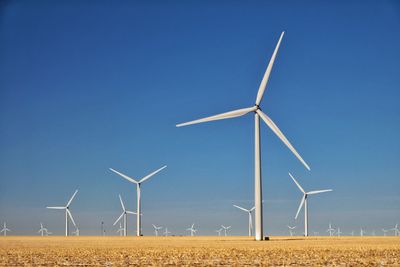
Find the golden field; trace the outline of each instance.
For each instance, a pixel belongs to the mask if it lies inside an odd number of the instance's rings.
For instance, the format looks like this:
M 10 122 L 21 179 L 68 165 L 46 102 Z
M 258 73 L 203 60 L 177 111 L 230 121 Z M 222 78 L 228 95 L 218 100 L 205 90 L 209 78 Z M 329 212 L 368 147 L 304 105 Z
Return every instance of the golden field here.
M 297 266 L 301 265 L 308 266 L 400 266 L 400 237 L 272 237 L 270 241 L 255 242 L 249 237 L 109 237 L 13 237 L 0 237 L 0 266 L 147 266 L 151 265 L 190 266 L 219 265 L 226 266 Z

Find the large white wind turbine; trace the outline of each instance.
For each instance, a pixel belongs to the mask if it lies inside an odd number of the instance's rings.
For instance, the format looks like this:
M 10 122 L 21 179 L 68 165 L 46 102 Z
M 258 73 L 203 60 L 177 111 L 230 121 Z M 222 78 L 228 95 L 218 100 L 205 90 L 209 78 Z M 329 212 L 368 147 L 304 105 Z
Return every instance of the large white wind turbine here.
M 239 209 L 248 213 L 248 219 L 249 223 L 248 228 L 248 236 L 251 236 L 252 234 L 252 227 L 253 229 L 252 222 L 252 211 L 256 208 L 254 207 L 250 208 L 252 209 L 246 209 L 242 207 L 236 205 L 232 205 L 235 207 Z
M 221 225 L 221 226 L 224 231 L 224 235 L 227 236 L 227 232 L 231 227 L 232 226 L 227 226 Z
M 162 229 L 164 227 L 159 226 L 159 227 L 153 224 L 151 225 L 153 226 L 155 233 L 155 235 L 158 236 L 158 231 Z
M 308 206 L 307 199 L 309 195 L 318 194 L 318 193 L 329 192 L 333 190 L 331 189 L 323 190 L 319 190 L 307 192 L 303 189 L 293 176 L 289 173 L 289 175 L 300 190 L 303 194 L 299 207 L 296 214 L 295 219 L 297 219 L 299 213 L 304 203 L 304 221 L 305 219 L 304 226 L 305 227 L 304 234 L 306 236 L 308 236 Z
M 4 222 L 3 227 L 0 231 L 0 235 L 2 232 L 4 236 L 7 236 L 7 232 L 10 232 L 11 230 L 7 228 L 6 223 L 7 222 Z
M 49 209 L 65 210 L 65 236 L 68 236 L 69 234 L 69 228 L 68 217 L 70 218 L 74 226 L 76 227 L 76 225 L 71 213 L 69 209 L 69 207 L 74 198 L 78 191 L 79 190 L 76 190 L 70 199 L 67 203 L 66 206 L 50 207 L 46 207 Z
M 186 231 L 190 231 L 190 235 L 193 236 L 194 236 L 194 235 L 197 231 L 198 230 L 194 228 L 194 222 L 191 227 L 186 229 Z
M 114 223 L 113 225 L 115 226 L 118 222 L 119 221 L 123 218 L 123 224 L 124 226 L 123 231 L 123 235 L 126 236 L 127 236 L 127 214 L 137 215 L 136 214 L 136 213 L 131 211 L 127 211 L 125 208 L 125 206 L 121 197 L 121 195 L 119 195 L 119 198 L 123 212 L 121 214 Z
M 138 181 L 130 177 L 111 168 L 110 169 L 110 170 L 124 178 L 129 181 L 135 184 L 136 184 L 137 194 L 137 209 L 136 213 L 137 217 L 137 236 L 141 236 L 141 185 L 144 181 L 148 179 L 162 170 L 168 166 L 164 166 L 159 169 L 145 176 L 139 180 Z
M 260 132 L 260 117 L 267 125 L 283 142 L 302 163 L 309 171 L 310 169 L 306 162 L 301 157 L 295 149 L 273 121 L 263 112 L 259 106 L 264 94 L 271 71 L 284 33 L 283 31 L 280 37 L 259 87 L 254 107 L 250 107 L 227 112 L 212 116 L 176 125 L 177 127 L 211 121 L 233 118 L 245 115 L 251 112 L 254 112 L 255 130 L 255 239 L 259 241 L 263 239 L 262 190 L 261 165 L 261 155 Z
M 48 233 L 48 230 L 45 228 L 44 228 L 42 223 L 40 223 L 40 228 L 38 232 L 39 234 L 40 232 L 41 236 L 43 236 Z

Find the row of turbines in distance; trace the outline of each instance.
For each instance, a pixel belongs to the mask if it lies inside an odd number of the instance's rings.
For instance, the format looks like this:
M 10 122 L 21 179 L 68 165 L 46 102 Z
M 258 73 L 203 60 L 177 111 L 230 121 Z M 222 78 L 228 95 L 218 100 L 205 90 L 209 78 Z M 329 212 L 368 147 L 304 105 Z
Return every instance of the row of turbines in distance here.
M 267 85 L 284 33 L 282 32 L 270 60 L 264 75 L 259 86 L 255 102 L 252 106 L 231 111 L 175 125 L 178 127 L 213 121 L 240 117 L 250 113 L 254 114 L 254 155 L 255 159 L 254 172 L 254 207 L 249 210 L 239 207 L 241 209 L 249 213 L 249 235 L 252 235 L 253 225 L 251 214 L 254 210 L 255 227 L 254 236 L 256 241 L 264 240 L 263 229 L 263 206 L 261 166 L 261 148 L 260 125 L 260 121 L 263 121 L 288 148 L 300 162 L 304 165 L 306 169 L 310 171 L 310 167 L 303 159 L 278 127 L 273 121 L 260 107 Z M 126 236 L 126 220 L 127 214 L 135 214 L 137 219 L 136 232 L 137 236 L 141 236 L 141 204 L 140 200 L 141 196 L 141 184 L 167 166 L 163 167 L 155 171 L 140 179 L 136 180 L 118 171 L 111 169 L 110 170 L 132 183 L 136 185 L 137 197 L 137 208 L 136 212 L 126 211 L 121 198 L 120 197 L 121 204 L 123 208 L 123 212 L 120 217 L 116 220 L 115 224 L 123 218 L 123 232 Z M 292 174 L 288 174 L 303 194 L 296 215 L 296 219 L 300 211 L 304 206 L 304 235 L 308 237 L 308 199 L 310 195 L 331 191 L 331 189 L 310 191 L 306 192 L 295 179 Z M 68 235 L 68 218 L 75 224 L 71 213 L 69 207 L 77 192 L 76 191 L 66 206 L 54 207 L 47 207 L 51 209 L 65 210 L 65 234 Z M 193 224 L 189 231 L 193 236 L 196 231 Z M 228 229 L 222 228 L 226 233 Z M 398 229 L 394 232 L 398 235 Z M 159 234 L 157 228 L 155 233 Z M 6 233 L 7 229 L 2 232 Z

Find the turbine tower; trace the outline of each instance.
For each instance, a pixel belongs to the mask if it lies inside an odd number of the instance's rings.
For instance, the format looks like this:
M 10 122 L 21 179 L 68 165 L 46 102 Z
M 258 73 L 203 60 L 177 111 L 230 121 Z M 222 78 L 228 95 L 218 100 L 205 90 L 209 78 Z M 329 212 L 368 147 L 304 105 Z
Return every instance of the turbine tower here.
M 0 235 L 2 232 L 4 236 L 7 236 L 7 232 L 10 232 L 11 230 L 7 228 L 6 223 L 7 222 L 4 222 L 2 230 L 0 230 Z
M 198 230 L 194 228 L 194 222 L 191 227 L 186 229 L 186 231 L 190 231 L 190 236 L 194 236 L 194 235 L 197 231 Z
M 224 235 L 227 236 L 227 232 L 231 227 L 232 226 L 227 226 L 221 225 L 221 227 L 222 227 L 224 231 Z
M 152 224 L 153 227 L 155 232 L 155 235 L 158 236 L 158 231 L 162 229 L 161 225 L 160 227 L 155 226 L 157 225 Z
M 248 230 L 248 236 L 251 236 L 252 234 L 252 227 L 253 229 L 252 222 L 252 211 L 256 208 L 254 207 L 250 208 L 252 209 L 246 209 L 242 207 L 236 205 L 232 205 L 235 207 L 248 213 L 248 219 L 249 223 Z
M 47 234 L 48 230 L 45 228 L 44 228 L 42 223 L 40 223 L 40 228 L 38 232 L 39 234 L 40 232 L 41 236 L 45 236 L 43 235 Z
M 69 229 L 68 216 L 76 228 L 76 225 L 73 218 L 71 213 L 69 209 L 69 207 L 71 203 L 78 191 L 77 189 L 75 192 L 67 203 L 66 206 L 51 207 L 47 207 L 48 209 L 65 210 L 65 236 L 68 236 L 69 234 Z
M 135 184 L 136 184 L 137 194 L 137 213 L 136 211 L 137 219 L 137 236 L 141 236 L 141 189 L 141 185 L 144 181 L 148 179 L 162 170 L 168 166 L 164 166 L 159 169 L 151 173 L 137 181 L 130 177 L 111 168 L 110 169 L 110 170 L 124 178 L 129 181 Z
M 304 221 L 305 219 L 304 226 L 305 227 L 304 234 L 306 236 L 308 236 L 308 206 L 307 199 L 309 195 L 317 194 L 325 192 L 329 192 L 333 190 L 331 189 L 323 190 L 319 190 L 307 192 L 303 189 L 293 176 L 289 173 L 289 175 L 300 190 L 303 194 L 299 207 L 296 214 L 295 219 L 297 219 L 299 213 L 304 203 Z
M 233 118 L 242 116 L 252 112 L 254 113 L 255 141 L 255 216 L 255 238 L 258 242 L 263 239 L 262 189 L 261 164 L 260 123 L 260 117 L 267 125 L 281 140 L 303 164 L 309 171 L 311 169 L 301 157 L 295 149 L 273 121 L 263 112 L 259 106 L 264 94 L 271 71 L 284 33 L 283 31 L 280 37 L 259 87 L 254 107 L 250 107 L 227 112 L 204 118 L 176 125 L 178 127 L 211 121 Z
M 114 223 L 113 225 L 115 226 L 121 219 L 123 216 L 123 225 L 124 223 L 123 234 L 125 236 L 127 236 L 127 214 L 137 215 L 136 214 L 136 213 L 131 211 L 127 211 L 125 208 L 125 206 L 121 197 L 121 195 L 119 195 L 119 198 L 123 212 L 121 214 Z

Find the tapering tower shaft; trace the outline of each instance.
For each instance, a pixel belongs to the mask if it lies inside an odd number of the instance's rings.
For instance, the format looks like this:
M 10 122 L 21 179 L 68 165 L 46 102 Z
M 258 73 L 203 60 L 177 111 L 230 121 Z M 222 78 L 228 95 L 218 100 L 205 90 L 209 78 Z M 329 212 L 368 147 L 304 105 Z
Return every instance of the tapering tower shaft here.
M 262 193 L 262 188 L 261 167 L 261 155 L 260 144 L 261 146 L 260 137 L 260 119 L 259 115 L 255 112 L 255 240 L 259 241 L 263 240 L 263 226 Z

